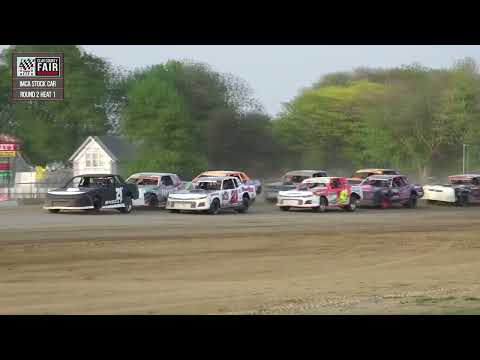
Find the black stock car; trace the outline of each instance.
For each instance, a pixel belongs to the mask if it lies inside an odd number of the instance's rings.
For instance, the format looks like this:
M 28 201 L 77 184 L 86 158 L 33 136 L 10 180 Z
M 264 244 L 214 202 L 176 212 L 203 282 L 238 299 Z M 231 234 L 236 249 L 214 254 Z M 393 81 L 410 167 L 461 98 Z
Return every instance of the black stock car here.
M 52 213 L 57 213 L 61 210 L 87 210 L 97 212 L 103 208 L 114 208 L 123 213 L 130 213 L 133 207 L 132 200 L 137 199 L 139 195 L 137 185 L 133 184 L 127 184 L 119 175 L 105 174 L 93 174 L 73 177 L 64 187 L 47 192 L 44 208 Z

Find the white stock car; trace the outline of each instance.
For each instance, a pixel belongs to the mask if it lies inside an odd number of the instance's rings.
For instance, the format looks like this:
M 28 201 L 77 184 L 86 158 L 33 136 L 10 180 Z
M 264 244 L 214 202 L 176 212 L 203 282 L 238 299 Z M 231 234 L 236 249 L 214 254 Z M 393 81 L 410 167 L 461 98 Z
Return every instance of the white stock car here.
M 169 194 L 166 208 L 172 212 L 187 211 L 197 211 L 206 212 L 210 214 L 217 214 L 220 209 L 233 209 L 240 213 L 247 212 L 252 200 L 256 195 L 256 191 L 254 185 L 244 185 L 236 177 L 203 177 L 190 183 L 187 189 Z

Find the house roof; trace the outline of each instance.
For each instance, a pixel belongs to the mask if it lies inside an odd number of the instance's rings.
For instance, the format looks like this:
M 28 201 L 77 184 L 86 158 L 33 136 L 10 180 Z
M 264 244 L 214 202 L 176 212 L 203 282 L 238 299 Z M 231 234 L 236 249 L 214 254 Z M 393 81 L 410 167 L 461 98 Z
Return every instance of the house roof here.
M 132 158 L 135 153 L 138 147 L 134 144 L 121 137 L 109 135 L 105 135 L 101 136 L 89 136 L 80 146 L 68 160 L 73 161 L 81 152 L 92 140 L 98 143 L 102 149 L 115 161 Z

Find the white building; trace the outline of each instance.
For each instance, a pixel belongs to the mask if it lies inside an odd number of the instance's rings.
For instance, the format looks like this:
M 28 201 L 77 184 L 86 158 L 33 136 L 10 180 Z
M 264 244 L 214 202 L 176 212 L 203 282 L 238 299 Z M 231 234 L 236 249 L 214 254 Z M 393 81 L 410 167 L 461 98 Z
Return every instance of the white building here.
M 90 136 L 86 139 L 69 159 L 73 164 L 73 176 L 84 174 L 93 174 L 100 173 L 117 174 L 121 172 L 121 167 L 123 162 L 131 158 L 135 153 L 136 147 L 122 138 L 107 135 L 105 136 Z

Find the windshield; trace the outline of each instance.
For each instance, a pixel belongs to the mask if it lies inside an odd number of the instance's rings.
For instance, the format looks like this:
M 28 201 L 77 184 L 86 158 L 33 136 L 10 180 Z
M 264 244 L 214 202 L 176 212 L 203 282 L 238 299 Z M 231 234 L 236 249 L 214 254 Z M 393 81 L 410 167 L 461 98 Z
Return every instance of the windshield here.
M 114 184 L 113 178 L 111 177 L 75 177 L 65 186 L 68 188 L 93 188 L 112 185 Z
M 220 190 L 221 188 L 221 180 L 216 180 L 218 181 L 205 181 L 193 182 L 189 184 L 187 189 L 190 190 Z
M 302 183 L 297 186 L 298 191 L 299 190 L 309 190 L 311 189 L 320 187 L 323 188 L 327 186 L 325 183 Z
M 363 181 L 362 185 L 369 185 L 375 187 L 389 187 L 390 180 L 371 179 L 367 179 Z
M 146 177 L 139 176 L 141 177 L 131 177 L 125 182 L 135 184 L 142 186 L 143 185 L 150 185 L 157 186 L 159 181 L 159 178 L 157 177 Z
M 374 174 L 370 172 L 356 172 L 353 176 L 353 177 L 363 179 L 368 177 Z
M 286 184 L 295 184 L 300 183 L 304 180 L 310 177 L 306 176 L 301 176 L 295 175 L 291 175 L 289 176 L 285 176 L 283 182 Z

